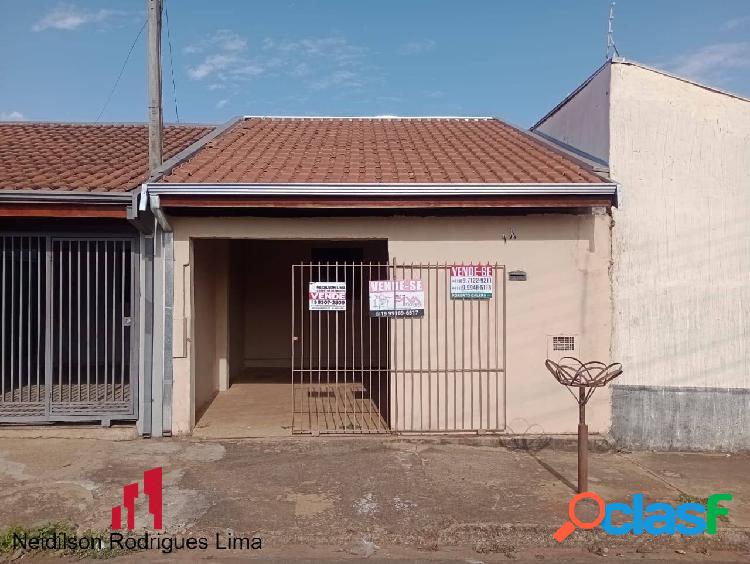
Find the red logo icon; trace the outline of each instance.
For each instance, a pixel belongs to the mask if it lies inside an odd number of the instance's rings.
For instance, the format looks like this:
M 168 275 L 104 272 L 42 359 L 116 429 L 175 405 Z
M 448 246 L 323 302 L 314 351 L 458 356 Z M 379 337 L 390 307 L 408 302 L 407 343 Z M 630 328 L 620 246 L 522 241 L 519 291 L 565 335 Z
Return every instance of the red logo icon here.
M 157 467 L 152 469 L 144 471 L 143 482 L 143 489 L 144 493 L 148 499 L 148 510 L 153 516 L 153 529 L 162 529 L 162 467 Z M 111 526 L 112 530 L 120 530 L 122 527 L 122 507 L 124 506 L 127 512 L 127 529 L 132 531 L 135 527 L 135 500 L 138 496 L 139 492 L 139 485 L 137 482 L 128 484 L 123 487 L 123 503 L 112 508 L 111 517 Z

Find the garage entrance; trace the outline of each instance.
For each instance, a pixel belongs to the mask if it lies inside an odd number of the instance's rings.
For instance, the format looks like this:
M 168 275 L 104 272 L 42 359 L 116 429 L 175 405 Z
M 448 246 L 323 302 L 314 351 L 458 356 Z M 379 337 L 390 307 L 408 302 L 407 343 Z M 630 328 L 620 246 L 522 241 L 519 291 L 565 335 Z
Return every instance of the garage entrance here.
M 137 241 L 131 237 L 60 237 L 49 235 L 8 235 L 0 236 L 0 404 L 0 422 L 110 421 L 136 419 L 137 377 L 136 316 L 134 279 L 137 275 Z
M 387 241 L 374 239 L 362 240 L 264 240 L 194 239 L 193 244 L 193 279 L 195 368 L 195 435 L 201 437 L 240 437 L 287 436 L 292 434 L 293 402 L 290 376 L 293 364 L 291 344 L 293 337 L 290 313 L 293 308 L 291 270 L 293 265 L 305 263 L 337 263 L 382 263 L 388 261 Z
M 465 432 L 502 431 L 505 427 L 505 285 L 506 273 L 504 265 L 482 265 L 486 287 L 477 294 L 453 292 L 452 265 L 389 262 L 386 240 L 211 240 L 193 240 L 193 253 L 196 437 L 287 436 L 291 434 L 421 432 Z

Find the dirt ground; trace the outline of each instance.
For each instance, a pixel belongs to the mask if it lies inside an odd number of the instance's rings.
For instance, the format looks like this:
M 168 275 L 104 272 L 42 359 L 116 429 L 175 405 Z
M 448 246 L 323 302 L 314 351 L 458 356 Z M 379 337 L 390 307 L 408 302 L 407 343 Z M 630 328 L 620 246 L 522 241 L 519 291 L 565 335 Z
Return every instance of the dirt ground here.
M 575 532 L 560 546 L 551 535 L 567 518 L 567 503 L 574 493 L 576 452 L 555 442 L 531 449 L 500 446 L 491 440 L 462 441 L 384 437 L 304 438 L 237 440 L 162 439 L 111 440 L 74 438 L 14 438 L 6 433 L 0 440 L 0 530 L 12 524 L 31 526 L 51 521 L 73 522 L 81 529 L 103 529 L 109 526 L 111 508 L 121 502 L 122 486 L 141 479 L 145 469 L 164 466 L 164 536 L 260 537 L 262 550 L 210 550 L 166 555 L 154 549 L 114 560 L 163 561 L 206 558 L 211 560 L 320 561 L 366 558 L 370 561 L 481 562 L 516 560 L 580 561 L 612 555 L 620 561 L 750 561 L 750 455 L 596 452 L 591 455 L 590 488 L 608 501 L 627 501 L 633 493 L 643 492 L 648 500 L 673 502 L 727 492 L 733 494 L 728 522 L 720 522 L 718 534 L 695 537 L 609 537 L 599 529 Z M 150 523 L 142 493 L 137 502 L 136 527 Z

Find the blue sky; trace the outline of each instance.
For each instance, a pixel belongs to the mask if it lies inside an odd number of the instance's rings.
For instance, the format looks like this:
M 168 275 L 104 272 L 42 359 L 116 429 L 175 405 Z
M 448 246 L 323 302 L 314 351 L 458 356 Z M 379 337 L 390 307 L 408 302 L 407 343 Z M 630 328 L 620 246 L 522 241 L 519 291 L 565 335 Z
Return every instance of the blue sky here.
M 511 1 L 373 0 L 247 1 L 237 0 L 166 0 L 179 114 L 182 122 L 221 122 L 237 114 L 309 115 L 494 115 L 526 127 L 534 123 L 604 61 L 609 0 L 519 0 Z M 0 0 L 3 15 L 0 21 L 0 119 L 94 121 L 104 105 L 127 54 L 145 19 L 145 0 Z M 750 97 L 750 1 L 620 0 L 615 7 L 615 40 L 621 56 L 666 69 Z M 143 32 L 101 121 L 143 121 L 146 116 L 145 36 Z M 167 121 L 175 121 L 170 62 L 165 20 L 164 61 L 164 108 Z

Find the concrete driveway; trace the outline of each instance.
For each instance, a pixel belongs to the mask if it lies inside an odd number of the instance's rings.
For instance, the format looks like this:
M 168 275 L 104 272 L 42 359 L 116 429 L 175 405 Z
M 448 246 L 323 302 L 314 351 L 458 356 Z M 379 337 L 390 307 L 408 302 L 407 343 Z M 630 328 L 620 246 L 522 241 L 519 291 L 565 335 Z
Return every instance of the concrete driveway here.
M 29 526 L 50 521 L 70 521 L 82 529 L 108 527 L 111 508 L 121 502 L 122 486 L 141 479 L 145 469 L 164 466 L 164 523 L 167 535 L 233 535 L 263 538 L 263 551 L 241 557 L 286 558 L 314 557 L 317 550 L 322 561 L 340 557 L 460 559 L 483 561 L 516 557 L 578 558 L 598 554 L 621 554 L 639 559 L 666 555 L 704 559 L 707 553 L 740 559 L 750 553 L 750 455 L 597 452 L 591 455 L 591 488 L 608 501 L 624 501 L 639 491 L 649 499 L 678 503 L 680 499 L 702 498 L 719 491 L 733 493 L 728 523 L 720 522 L 718 536 L 611 538 L 599 530 L 577 531 L 560 547 L 550 536 L 565 519 L 576 476 L 576 451 L 556 443 L 537 451 L 500 447 L 492 437 L 463 440 L 379 437 L 236 440 L 159 439 L 141 440 L 10 438 L 0 438 L 0 529 L 15 523 Z M 136 526 L 147 524 L 146 501 L 138 498 Z M 224 551 L 220 558 L 240 557 Z M 156 551 L 152 558 L 167 558 Z

